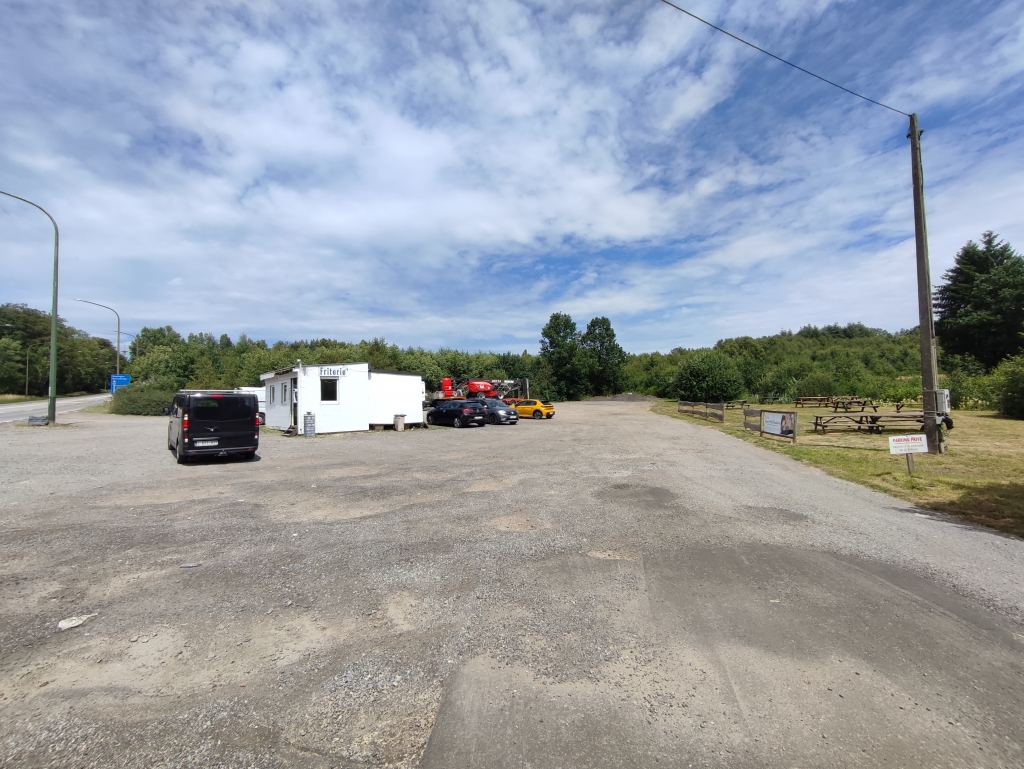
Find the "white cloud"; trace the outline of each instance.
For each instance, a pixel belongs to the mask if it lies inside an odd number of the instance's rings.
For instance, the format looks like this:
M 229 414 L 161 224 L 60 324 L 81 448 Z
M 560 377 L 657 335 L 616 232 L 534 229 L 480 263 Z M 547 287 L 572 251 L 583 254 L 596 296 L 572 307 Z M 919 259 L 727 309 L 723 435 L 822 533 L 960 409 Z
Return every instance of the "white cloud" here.
M 6 188 L 49 206 L 62 225 L 66 292 L 120 305 L 128 326 L 158 325 L 278 338 L 384 336 L 402 344 L 535 347 L 538 330 L 552 310 L 567 310 L 583 322 L 593 315 L 610 315 L 626 345 L 636 349 L 708 343 L 723 335 L 772 333 L 782 326 L 857 320 L 892 328 L 915 325 L 908 161 L 903 120 L 807 79 L 657 3 L 537 5 L 495 1 L 414 6 L 322 3 L 298 13 L 287 4 L 183 5 L 158 11 L 123 6 L 115 13 L 66 12 L 61 4 L 20 6 L 0 36 L 0 64 L 15 75 L 0 97 L 0 175 Z M 871 69 L 855 54 L 857 23 L 872 15 L 858 4 L 786 0 L 731 5 L 722 23 L 787 55 L 806 57 L 858 86 L 885 83 L 871 92 L 923 112 L 935 277 L 967 238 L 991 227 L 1013 242 L 1024 242 L 1020 88 L 1022 26 L 1007 1 L 967 28 L 931 14 L 919 47 L 885 46 L 929 10 L 892 12 L 885 34 L 864 31 Z M 4 203 L 0 212 L 5 279 L 0 299 L 47 307 L 46 222 Z M 107 321 L 64 301 L 63 312 L 75 324 L 94 331 Z

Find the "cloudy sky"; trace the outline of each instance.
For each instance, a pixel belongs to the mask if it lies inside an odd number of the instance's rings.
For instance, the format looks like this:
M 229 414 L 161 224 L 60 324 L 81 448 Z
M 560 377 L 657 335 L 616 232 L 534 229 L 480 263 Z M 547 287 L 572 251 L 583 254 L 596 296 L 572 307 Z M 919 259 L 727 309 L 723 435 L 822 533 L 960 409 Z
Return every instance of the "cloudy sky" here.
M 607 314 L 626 348 L 634 352 L 709 344 L 724 336 L 768 334 L 806 324 L 859 321 L 892 330 L 916 325 L 913 225 L 906 118 L 838 91 L 739 44 L 655 0 L 479 0 L 272 2 L 64 2 L 0 0 L 0 188 L 43 204 L 61 225 L 61 316 L 91 333 L 108 335 L 114 320 L 106 311 L 71 301 L 78 297 L 116 306 L 128 332 L 147 324 L 269 339 L 383 337 L 402 345 L 533 350 L 549 313 L 567 311 L 580 323 Z M 921 117 L 933 276 L 937 282 L 960 246 L 989 228 L 1024 250 L 1024 20 L 1018 1 L 927 0 L 896 4 L 880 0 L 680 0 L 682 6 L 847 87 Z M 0 300 L 48 309 L 52 231 L 42 213 L 0 197 Z

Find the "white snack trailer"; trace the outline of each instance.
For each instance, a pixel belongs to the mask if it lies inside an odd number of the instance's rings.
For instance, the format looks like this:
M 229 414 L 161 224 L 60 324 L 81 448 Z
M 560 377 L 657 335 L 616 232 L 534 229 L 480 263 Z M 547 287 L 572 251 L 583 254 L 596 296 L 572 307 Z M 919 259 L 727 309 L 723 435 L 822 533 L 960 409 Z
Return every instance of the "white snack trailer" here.
M 423 424 L 425 385 L 420 374 L 385 371 L 371 371 L 369 363 L 318 365 L 304 365 L 299 362 L 296 366 L 265 373 L 260 377 L 265 386 L 266 427 L 284 430 L 295 425 L 299 434 L 304 434 L 307 413 L 312 415 L 316 433 L 327 433 L 368 430 L 374 425 L 393 425 L 396 415 L 405 415 L 405 424 Z

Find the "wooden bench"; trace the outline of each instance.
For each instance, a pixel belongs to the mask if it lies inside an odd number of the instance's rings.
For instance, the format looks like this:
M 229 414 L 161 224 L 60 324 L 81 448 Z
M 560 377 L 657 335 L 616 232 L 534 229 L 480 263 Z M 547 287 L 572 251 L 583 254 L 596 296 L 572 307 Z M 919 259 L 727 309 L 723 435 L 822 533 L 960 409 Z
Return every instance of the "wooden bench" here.
M 723 404 L 726 409 L 730 409 L 741 408 L 746 409 L 749 405 L 748 401 L 744 400 L 737 400 L 723 403 Z
M 923 402 L 919 400 L 917 401 L 905 401 L 895 402 L 893 405 L 897 413 L 899 413 L 905 408 L 911 408 L 915 410 L 923 409 Z

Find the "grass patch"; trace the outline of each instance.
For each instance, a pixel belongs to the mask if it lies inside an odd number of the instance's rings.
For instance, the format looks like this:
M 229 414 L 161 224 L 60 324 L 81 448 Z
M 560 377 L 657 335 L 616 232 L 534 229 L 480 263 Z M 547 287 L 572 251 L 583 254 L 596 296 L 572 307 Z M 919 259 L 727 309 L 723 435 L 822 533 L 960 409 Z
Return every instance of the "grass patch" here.
M 108 414 L 112 413 L 111 408 L 112 403 L 111 400 L 107 400 L 101 403 L 84 406 L 80 411 L 84 412 L 100 414 Z
M 795 446 L 786 440 L 761 437 L 742 428 L 742 409 L 727 410 L 724 424 L 677 413 L 676 401 L 660 401 L 650 408 L 656 413 L 715 428 L 764 448 L 784 454 L 842 479 L 854 482 L 911 502 L 921 507 L 954 515 L 968 521 L 1018 536 L 1024 536 L 1024 421 L 1009 419 L 993 412 L 953 412 L 955 429 L 948 433 L 948 452 L 940 456 L 919 454 L 915 456 L 915 476 L 908 476 L 905 457 L 889 455 L 888 435 L 912 432 L 904 429 L 878 435 L 862 432 L 839 432 L 822 435 L 813 433 L 813 414 L 834 413 L 829 409 L 795 409 L 799 414 L 799 437 Z
M 35 396 L 27 396 L 15 394 L 0 394 L 0 404 L 8 404 L 33 401 L 46 400 L 46 398 Z

